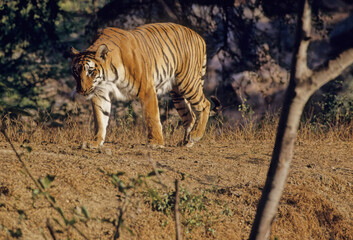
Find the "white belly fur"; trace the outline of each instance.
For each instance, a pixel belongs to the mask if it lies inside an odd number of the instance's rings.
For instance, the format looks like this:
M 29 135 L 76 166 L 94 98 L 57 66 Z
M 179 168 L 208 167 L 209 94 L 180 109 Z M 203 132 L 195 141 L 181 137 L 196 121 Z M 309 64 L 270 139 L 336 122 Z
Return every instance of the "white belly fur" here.
M 95 92 L 98 95 L 106 95 L 106 93 L 111 93 L 116 100 L 121 101 L 127 101 L 132 99 L 133 97 L 128 94 L 121 92 L 114 82 L 106 81 L 107 82 L 103 82 L 96 87 Z M 171 77 L 173 78 L 163 79 L 163 81 L 155 81 L 156 84 L 156 90 L 157 96 L 161 96 L 166 94 L 170 92 L 171 91 L 174 84 L 175 77 Z
M 95 90 L 98 94 L 99 95 L 104 94 L 102 95 L 106 95 L 104 93 L 112 94 L 115 99 L 119 101 L 126 101 L 131 99 L 132 98 L 123 93 L 119 90 L 115 83 L 107 81 L 97 86 Z
M 175 78 L 173 77 L 168 79 L 164 79 L 161 81 L 155 81 L 156 85 L 156 92 L 158 96 L 164 95 L 170 92 L 171 91 L 174 84 L 174 82 Z M 156 83 L 159 82 L 158 84 Z

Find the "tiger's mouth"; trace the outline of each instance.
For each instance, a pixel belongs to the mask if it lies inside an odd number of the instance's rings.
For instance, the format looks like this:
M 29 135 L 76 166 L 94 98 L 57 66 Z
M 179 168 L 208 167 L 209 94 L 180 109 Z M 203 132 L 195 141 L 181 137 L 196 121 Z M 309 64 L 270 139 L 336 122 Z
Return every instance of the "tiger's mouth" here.
M 88 96 L 88 95 L 92 94 L 94 89 L 92 87 L 90 90 L 86 91 L 77 91 L 77 93 L 84 96 Z

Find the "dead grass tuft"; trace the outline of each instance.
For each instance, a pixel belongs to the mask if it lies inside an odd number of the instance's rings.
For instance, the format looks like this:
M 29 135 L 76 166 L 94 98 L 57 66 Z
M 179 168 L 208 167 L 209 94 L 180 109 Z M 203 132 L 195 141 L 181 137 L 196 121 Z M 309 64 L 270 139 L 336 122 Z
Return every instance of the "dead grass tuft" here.
M 350 221 L 343 217 L 342 213 L 339 212 L 334 204 L 313 191 L 309 191 L 302 187 L 293 187 L 289 186 L 284 195 L 279 208 L 278 215 L 273 231 L 283 234 L 282 239 L 353 239 L 353 230 L 350 226 Z M 283 229 L 292 229 L 284 234 Z

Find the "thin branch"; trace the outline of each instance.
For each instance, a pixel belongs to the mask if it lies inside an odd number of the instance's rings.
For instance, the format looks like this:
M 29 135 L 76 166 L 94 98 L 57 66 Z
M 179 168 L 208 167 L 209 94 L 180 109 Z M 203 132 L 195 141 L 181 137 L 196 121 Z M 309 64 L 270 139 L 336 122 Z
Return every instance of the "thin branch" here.
M 296 32 L 297 32 L 296 37 L 296 44 L 299 44 L 294 48 L 297 48 L 297 53 L 293 54 L 293 58 L 297 58 L 292 60 L 292 67 L 295 66 L 295 71 L 291 71 L 296 73 L 296 80 L 303 79 L 302 75 L 308 75 L 312 72 L 307 68 L 307 52 L 311 37 L 310 38 L 311 32 L 311 10 L 307 1 L 303 1 L 305 2 L 300 4 L 301 8 L 298 17 Z M 293 64 L 295 62 L 297 64 Z
M 5 129 L 2 126 L 1 131 L 1 132 L 4 136 L 6 140 L 10 145 L 12 149 L 15 153 L 17 157 L 17 158 L 20 162 L 25 171 L 32 180 L 38 189 L 40 189 L 40 191 L 45 192 L 44 188 L 39 184 L 37 180 L 36 180 L 28 169 L 27 166 L 21 157 L 21 156 L 17 151 L 10 139 L 6 133 Z M 52 201 L 53 200 L 49 199 L 49 202 L 52 203 Z
M 49 217 L 48 219 L 47 217 L 46 226 L 48 229 L 50 234 L 53 239 L 54 240 L 58 239 L 56 238 L 54 229 L 51 224 L 50 221 Z
M 178 17 L 174 14 L 170 7 L 168 6 L 164 0 L 158 0 L 158 1 L 163 7 L 167 14 L 172 20 L 177 21 L 178 21 Z
M 148 154 L 148 159 L 153 169 L 154 173 L 155 173 L 157 178 L 158 178 L 158 182 L 164 189 L 168 189 L 168 187 L 163 183 L 162 178 L 156 166 L 156 164 L 152 158 L 151 155 L 150 151 Z
M 312 82 L 316 84 L 316 89 L 312 90 L 315 91 L 328 82 L 333 79 L 337 77 L 341 74 L 344 69 L 353 64 L 353 48 L 344 51 L 340 54 L 334 59 L 330 60 L 327 64 L 328 65 L 314 71 L 312 78 Z
M 43 193 L 46 193 L 46 191 L 33 176 L 27 167 L 26 163 L 25 163 L 21 157 L 21 155 L 19 154 L 6 133 L 4 126 L 1 127 L 1 132 L 4 136 L 7 142 L 8 142 L 15 153 L 17 157 L 17 158 L 22 165 L 25 171 L 34 183 L 37 188 Z M 49 194 L 43 194 L 50 205 L 53 208 L 66 220 L 66 218 L 60 210 L 59 211 L 60 207 L 56 205 L 54 201 L 50 198 Z M 75 225 L 71 225 L 84 239 L 88 239 L 83 232 L 80 231 Z
M 180 179 L 176 179 L 175 182 L 176 195 L 175 196 L 175 222 L 176 236 L 176 240 L 182 240 L 181 228 L 180 219 L 180 212 L 179 207 L 180 197 L 179 180 Z
M 123 225 L 124 221 L 123 217 L 126 212 L 127 207 L 130 201 L 130 196 L 126 194 L 125 199 L 123 206 L 119 208 L 119 213 L 118 222 L 116 227 L 116 231 L 113 238 L 115 240 L 119 238 L 120 236 L 120 229 Z

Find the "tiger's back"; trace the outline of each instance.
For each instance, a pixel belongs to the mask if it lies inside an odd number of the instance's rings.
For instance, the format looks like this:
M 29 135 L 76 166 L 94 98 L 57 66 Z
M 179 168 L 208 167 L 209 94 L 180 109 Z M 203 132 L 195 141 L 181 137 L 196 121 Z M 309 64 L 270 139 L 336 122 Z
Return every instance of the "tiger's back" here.
M 175 84 L 181 85 L 186 78 L 198 78 L 198 75 L 204 73 L 201 68 L 206 60 L 206 48 L 204 40 L 196 33 L 190 29 L 176 24 L 150 24 L 136 29 L 132 32 L 140 39 L 141 45 L 147 45 L 149 49 L 144 49 L 144 52 L 153 72 L 153 78 L 155 82 L 157 90 L 161 90 L 162 95 L 166 92 L 161 87 L 169 80 L 175 80 Z
M 163 94 L 170 92 L 174 103 L 182 119 L 185 129 L 185 136 L 183 141 L 185 145 L 191 145 L 201 138 L 206 126 L 210 105 L 203 93 L 203 86 L 206 64 L 206 48 L 204 40 L 195 32 L 183 26 L 171 23 L 158 23 L 146 25 L 127 31 L 116 28 L 105 28 L 98 36 L 96 40 L 85 52 L 96 52 L 98 56 L 93 66 L 101 67 L 102 79 L 94 88 L 94 97 L 100 99 L 96 104 L 101 105 L 112 93 L 119 101 L 138 97 L 143 105 L 148 133 L 149 143 L 163 145 L 163 140 L 156 95 Z M 103 108 L 110 108 L 110 105 Z
M 158 94 L 165 94 L 171 90 L 170 82 L 181 85 L 186 78 L 198 78 L 200 74 L 204 77 L 206 64 L 206 48 L 204 40 L 195 32 L 190 29 L 180 25 L 171 23 L 158 23 L 145 25 L 129 31 L 122 30 L 117 28 L 107 28 L 102 31 L 92 46 L 87 49 L 89 51 L 96 51 L 101 44 L 106 44 L 115 56 L 115 61 L 111 67 L 113 72 L 120 72 L 115 66 L 120 62 L 124 65 L 126 69 L 120 69 L 123 75 L 128 75 L 120 82 L 122 83 L 129 77 L 135 77 L 134 81 L 138 81 L 130 93 L 134 92 L 138 97 L 140 84 L 139 80 L 148 77 L 153 79 Z

